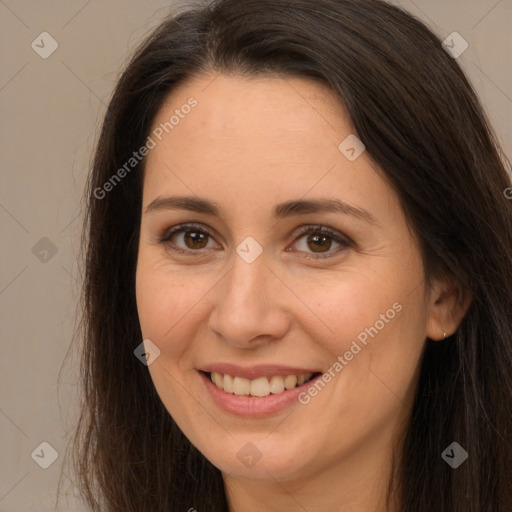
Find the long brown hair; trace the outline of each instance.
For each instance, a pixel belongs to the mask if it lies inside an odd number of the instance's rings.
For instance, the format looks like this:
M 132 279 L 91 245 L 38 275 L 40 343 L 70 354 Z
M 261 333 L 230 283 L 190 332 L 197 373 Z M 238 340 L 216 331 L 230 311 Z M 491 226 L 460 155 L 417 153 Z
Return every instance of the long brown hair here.
M 142 340 L 135 298 L 135 287 L 144 159 L 101 199 L 97 192 L 147 139 L 151 124 L 165 97 L 178 84 L 200 72 L 296 76 L 322 81 L 332 88 L 346 107 L 360 140 L 396 190 L 409 223 L 420 239 L 427 282 L 443 271 L 453 275 L 474 298 L 458 331 L 443 343 L 426 342 L 417 394 L 400 455 L 399 500 L 402 512 L 506 512 L 512 509 L 512 203 L 503 193 L 511 184 L 497 141 L 475 93 L 457 62 L 442 47 L 441 41 L 417 19 L 395 6 L 376 0 L 218 0 L 168 17 L 142 44 L 120 78 L 106 113 L 87 187 L 87 216 L 84 226 L 84 266 L 83 311 L 80 333 L 83 339 L 83 405 L 74 445 L 76 469 L 85 500 L 94 511 L 123 512 L 195 510 L 221 512 L 228 510 L 221 473 L 183 435 L 159 399 L 147 369 L 132 353 Z M 440 455 L 454 440 L 469 452 L 468 461 L 453 470 Z

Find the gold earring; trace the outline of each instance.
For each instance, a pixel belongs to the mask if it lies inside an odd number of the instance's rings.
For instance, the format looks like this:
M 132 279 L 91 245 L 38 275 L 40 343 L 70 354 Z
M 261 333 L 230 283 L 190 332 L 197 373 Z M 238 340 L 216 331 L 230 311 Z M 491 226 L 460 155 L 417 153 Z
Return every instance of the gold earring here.
M 447 336 L 446 332 L 442 333 L 444 334 L 444 339 L 443 337 L 444 341 L 447 337 Z

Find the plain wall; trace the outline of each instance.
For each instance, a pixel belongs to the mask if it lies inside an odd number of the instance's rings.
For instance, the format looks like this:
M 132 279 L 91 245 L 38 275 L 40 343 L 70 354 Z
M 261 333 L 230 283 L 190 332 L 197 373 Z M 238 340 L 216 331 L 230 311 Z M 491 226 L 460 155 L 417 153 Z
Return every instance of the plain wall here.
M 49 0 L 44 2 L 6 0 L 0 2 L 0 48 L 1 168 L 0 209 L 1 242 L 0 297 L 2 353 L 0 359 L 0 512 L 42 512 L 55 510 L 56 490 L 67 441 L 76 417 L 76 391 L 77 373 L 72 356 L 63 368 L 62 363 L 72 341 L 80 280 L 77 265 L 81 220 L 81 199 L 92 150 L 107 102 L 119 73 L 134 47 L 167 13 L 172 2 L 153 0 L 138 2 L 134 0 L 80 1 Z M 512 0 L 405 0 L 397 2 L 426 22 L 443 39 L 456 30 L 469 42 L 469 48 L 459 59 L 479 94 L 507 155 L 512 156 Z M 37 36 L 46 30 L 58 43 L 58 49 L 45 60 L 30 46 L 33 41 L 39 42 L 39 51 L 49 51 L 50 41 L 41 44 Z M 62 499 L 59 510 L 74 512 L 86 510 L 71 497 Z M 44 469 L 34 461 L 50 460 L 51 453 L 45 446 L 37 448 L 46 441 L 59 453 L 51 467 Z M 73 492 L 72 478 L 63 477 L 69 493 Z

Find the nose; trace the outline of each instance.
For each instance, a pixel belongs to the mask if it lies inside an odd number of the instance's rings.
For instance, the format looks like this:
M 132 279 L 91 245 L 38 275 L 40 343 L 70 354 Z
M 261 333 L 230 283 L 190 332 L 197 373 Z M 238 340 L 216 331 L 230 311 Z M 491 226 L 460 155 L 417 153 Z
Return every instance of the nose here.
M 238 348 L 252 348 L 261 346 L 283 337 L 289 328 L 290 322 L 290 315 L 285 303 L 286 297 L 286 289 L 268 266 L 264 253 L 252 263 L 248 263 L 235 254 L 233 267 L 215 288 L 216 292 L 214 306 L 209 318 L 209 328 L 226 343 Z

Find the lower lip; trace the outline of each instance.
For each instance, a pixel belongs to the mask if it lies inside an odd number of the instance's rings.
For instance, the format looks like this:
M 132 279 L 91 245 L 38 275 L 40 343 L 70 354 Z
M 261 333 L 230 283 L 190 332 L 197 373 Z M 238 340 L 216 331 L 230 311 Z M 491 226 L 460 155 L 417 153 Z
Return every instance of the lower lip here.
M 321 377 L 321 374 L 309 381 L 301 385 L 290 390 L 286 390 L 278 394 L 270 394 L 265 397 L 254 397 L 245 395 L 237 395 L 225 392 L 212 383 L 209 376 L 202 372 L 198 372 L 201 378 L 215 403 L 226 412 L 237 415 L 247 417 L 263 417 L 272 415 L 285 409 L 295 403 L 298 403 L 298 397 L 304 390 L 312 385 L 317 379 Z

